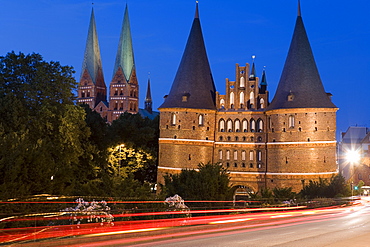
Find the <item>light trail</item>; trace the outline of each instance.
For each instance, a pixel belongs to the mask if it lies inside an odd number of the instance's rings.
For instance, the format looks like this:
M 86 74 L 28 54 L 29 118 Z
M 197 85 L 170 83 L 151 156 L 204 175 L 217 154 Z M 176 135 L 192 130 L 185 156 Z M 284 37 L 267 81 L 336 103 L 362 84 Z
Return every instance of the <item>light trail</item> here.
M 114 217 L 118 218 L 154 216 L 177 216 L 191 214 L 191 217 L 185 217 L 161 219 L 119 221 L 112 223 L 90 223 L 84 224 L 45 226 L 35 227 L 13 228 L 4 229 L 0 230 L 0 243 L 13 243 L 23 241 L 39 239 L 58 238 L 73 236 L 77 236 L 92 237 L 110 235 L 127 234 L 138 232 L 155 231 L 181 226 L 210 225 L 225 224 L 241 224 L 245 222 L 250 222 L 273 219 L 276 220 L 266 225 L 275 224 L 278 222 L 284 223 L 284 221 L 277 221 L 279 218 L 296 217 L 287 222 L 294 222 L 302 216 L 306 217 L 317 217 L 314 219 L 319 219 L 322 213 L 334 215 L 340 213 L 349 213 L 356 208 L 354 205 L 351 209 L 340 207 L 329 207 L 312 210 L 313 209 L 305 209 L 305 206 L 298 207 L 281 207 L 259 208 L 229 209 L 201 210 L 197 210 L 186 212 L 172 212 L 174 211 L 119 214 L 115 214 Z M 1 219 L 0 222 L 14 221 L 47 220 L 62 220 L 71 219 L 71 216 L 61 216 L 60 213 L 72 213 L 70 212 L 52 212 L 54 213 L 32 214 L 28 214 L 29 219 L 16 218 L 14 216 Z M 267 226 L 261 223 L 256 223 L 239 226 L 233 226 L 221 229 L 228 231 L 246 228 Z M 196 234 L 210 233 L 213 231 L 202 231 Z M 79 219 L 85 219 L 90 216 L 78 216 Z M 196 216 L 200 214 L 209 214 L 206 216 Z M 104 215 L 99 216 L 104 218 Z

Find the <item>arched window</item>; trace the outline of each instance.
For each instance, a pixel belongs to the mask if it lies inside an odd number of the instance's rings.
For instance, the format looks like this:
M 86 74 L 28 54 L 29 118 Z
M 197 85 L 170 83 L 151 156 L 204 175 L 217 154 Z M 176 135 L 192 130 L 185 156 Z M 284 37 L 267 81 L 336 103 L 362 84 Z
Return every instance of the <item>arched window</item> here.
M 236 151 L 234 151 L 234 155 L 232 156 L 234 156 L 234 160 L 237 160 L 238 158 L 238 152 Z
M 253 108 L 255 103 L 255 101 L 254 92 L 252 92 L 254 91 L 250 92 L 250 108 Z
M 260 108 L 263 109 L 265 108 L 264 100 L 262 97 L 260 100 Z
M 220 105 L 223 110 L 225 106 L 225 100 L 223 99 L 220 100 Z
M 227 132 L 232 132 L 233 130 L 232 121 L 230 118 L 227 122 Z
M 204 118 L 203 114 L 200 114 L 198 117 L 198 125 L 203 125 L 204 123 Z
M 263 120 L 262 119 L 258 119 L 257 123 L 258 131 L 259 132 L 263 132 Z
M 228 149 L 226 152 L 226 160 L 230 160 L 230 152 Z
M 176 115 L 177 114 L 173 113 L 171 115 L 171 125 L 176 125 Z
M 240 108 L 243 108 L 244 106 L 244 92 L 240 92 L 239 100 L 240 106 Z
M 252 161 L 254 160 L 254 152 L 251 150 L 249 153 L 249 160 Z
M 240 132 L 240 120 L 236 119 L 238 120 L 235 120 L 235 132 Z
M 256 124 L 254 119 L 251 119 L 250 122 L 250 130 L 251 132 L 255 132 L 256 130 Z
M 245 118 L 242 122 L 242 126 L 243 132 L 247 132 L 248 130 L 248 122 Z
M 240 87 L 245 87 L 245 78 L 242 76 L 240 79 Z
M 235 103 L 234 100 L 235 102 L 235 97 L 234 92 L 231 92 L 230 95 L 230 108 L 234 109 L 233 108 L 235 107 L 233 107 Z
M 262 161 L 262 152 L 261 151 L 257 151 L 257 161 Z
M 219 131 L 221 132 L 225 132 L 225 122 L 222 118 L 219 123 Z
M 289 118 L 289 128 L 294 128 L 295 124 L 295 117 L 292 115 L 290 115 Z
M 221 160 L 223 158 L 223 154 L 222 150 L 219 150 L 219 159 Z
M 246 159 L 246 152 L 244 151 L 243 150 L 241 154 L 242 156 L 242 161 L 245 161 Z

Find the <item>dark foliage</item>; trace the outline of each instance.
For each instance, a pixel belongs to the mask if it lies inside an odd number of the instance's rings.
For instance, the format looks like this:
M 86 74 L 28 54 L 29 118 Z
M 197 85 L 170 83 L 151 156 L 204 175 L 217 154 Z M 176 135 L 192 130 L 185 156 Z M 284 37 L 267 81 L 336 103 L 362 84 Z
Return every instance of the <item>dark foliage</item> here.
M 303 189 L 302 189 L 300 193 L 302 197 L 309 199 L 326 197 L 327 198 L 331 198 L 343 196 L 348 196 L 350 193 L 349 188 L 345 181 L 345 179 L 342 175 L 338 174 L 338 175 L 332 177 L 329 181 L 325 179 L 319 179 L 319 181 L 314 181 L 310 180 L 308 185 L 305 185 Z
M 161 191 L 167 196 L 171 196 L 177 194 L 186 200 L 214 200 L 223 201 L 232 199 L 232 189 L 229 185 L 230 178 L 226 169 L 219 164 L 198 164 L 198 171 L 194 170 L 183 170 L 178 174 L 167 175 L 164 177 L 165 183 Z

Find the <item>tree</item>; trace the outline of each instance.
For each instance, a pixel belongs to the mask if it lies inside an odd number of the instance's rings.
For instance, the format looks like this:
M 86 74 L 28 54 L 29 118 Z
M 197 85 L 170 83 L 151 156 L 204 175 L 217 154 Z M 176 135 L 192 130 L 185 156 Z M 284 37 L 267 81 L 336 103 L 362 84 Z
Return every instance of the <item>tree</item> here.
M 47 62 L 43 60 L 41 55 L 37 54 L 24 55 L 23 53 L 16 54 L 12 52 L 0 58 L 0 113 L 1 117 L 0 122 L 0 197 L 7 198 L 42 193 L 72 194 L 76 186 L 77 181 L 75 174 L 86 167 L 78 167 L 80 158 L 86 154 L 85 150 L 90 132 L 85 123 L 85 113 L 82 108 L 74 104 L 75 97 L 73 93 L 77 84 L 74 80 L 72 67 L 62 66 L 57 62 Z
M 326 197 L 327 198 L 332 198 L 342 196 L 348 196 L 349 194 L 349 190 L 348 186 L 345 181 L 344 177 L 342 175 L 338 174 L 339 175 L 334 176 L 329 180 L 320 178 L 319 181 L 314 181 L 310 180 L 308 185 L 304 186 L 300 193 L 303 197 L 305 197 L 309 199 Z
M 177 194 L 186 200 L 216 200 L 223 201 L 232 199 L 232 189 L 229 185 L 230 177 L 226 169 L 220 164 L 213 164 L 209 163 L 205 164 L 198 164 L 198 171 L 193 169 L 189 170 L 184 168 L 179 174 L 164 175 L 165 185 L 162 185 L 162 192 L 168 196 Z
M 279 188 L 275 187 L 274 189 L 273 187 L 273 192 L 274 198 L 278 200 L 279 201 L 288 201 L 296 198 L 296 193 L 294 192 L 292 192 L 292 187 Z
M 144 183 L 144 181 L 153 183 L 156 181 L 157 169 L 158 140 L 159 136 L 159 117 L 157 117 L 152 120 L 148 118 L 144 118 L 139 114 L 133 114 L 125 112 L 118 119 L 113 121 L 108 130 L 111 149 L 124 143 L 126 148 L 131 148 L 139 152 L 146 153 L 152 157 L 146 161 L 141 168 L 134 172 L 135 178 Z

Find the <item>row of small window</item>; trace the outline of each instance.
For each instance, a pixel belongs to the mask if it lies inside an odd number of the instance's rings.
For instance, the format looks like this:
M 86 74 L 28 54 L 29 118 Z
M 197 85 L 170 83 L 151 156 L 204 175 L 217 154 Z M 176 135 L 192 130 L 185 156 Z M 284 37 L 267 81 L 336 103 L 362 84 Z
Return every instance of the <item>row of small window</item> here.
M 177 117 L 176 113 L 172 113 L 171 116 L 171 125 L 176 125 L 177 123 Z M 203 124 L 204 126 L 204 116 L 203 114 L 199 114 L 198 119 L 198 125 L 202 126 Z
M 247 141 L 254 142 L 255 140 L 253 136 L 252 136 L 248 138 L 244 136 L 240 139 L 239 138 L 237 135 L 235 138 L 234 136 L 234 140 L 237 141 L 241 141 L 245 142 Z M 219 141 L 232 141 L 232 138 L 229 136 L 228 136 L 224 139 L 223 135 L 222 137 L 221 135 L 219 138 Z M 258 136 L 256 140 L 258 141 L 256 142 L 262 142 L 263 140 L 264 139 L 260 136 Z
M 90 90 L 88 90 L 85 94 L 85 91 L 82 91 L 81 94 L 81 98 L 90 97 Z
M 253 119 L 251 119 L 248 125 L 248 120 L 244 119 L 241 121 L 237 118 L 234 122 L 230 119 L 229 118 L 226 122 L 224 119 L 220 119 L 219 124 L 219 132 L 248 132 L 249 129 L 251 133 L 252 132 L 263 132 L 263 121 L 262 119 L 258 119 L 257 121 Z
M 258 150 L 256 152 L 252 150 L 250 150 L 249 153 L 249 160 L 252 161 L 256 158 L 257 162 L 258 161 L 262 161 L 262 151 Z M 231 158 L 231 152 L 230 150 L 226 150 L 225 154 L 225 158 L 226 160 L 230 160 Z M 243 150 L 242 152 L 241 150 L 241 160 L 243 161 L 247 160 L 246 159 L 247 152 Z M 219 150 L 219 159 L 222 160 L 224 159 L 224 152 L 223 150 Z M 233 160 L 238 160 L 238 151 L 236 150 L 234 151 L 233 152 Z M 256 157 L 255 156 L 256 153 Z
M 316 127 L 315 126 L 313 130 L 315 131 L 318 131 L 318 128 Z M 298 131 L 301 132 L 302 130 L 301 126 L 300 128 L 299 126 Z M 284 128 L 283 127 L 282 132 L 286 132 L 286 128 Z M 275 129 L 273 128 L 272 127 L 271 132 L 275 132 Z M 331 128 L 327 127 L 327 131 L 330 131 L 330 129 Z
M 123 110 L 124 108 L 124 104 L 121 100 L 120 104 L 118 104 L 118 101 L 116 101 L 114 106 L 114 110 Z M 136 103 L 131 102 L 129 105 L 129 110 L 132 111 L 136 111 L 137 108 Z
M 246 166 L 247 168 L 246 163 L 242 163 L 240 164 L 242 168 L 246 168 Z M 262 164 L 261 163 L 257 163 L 256 167 L 258 168 L 262 168 Z M 233 163 L 232 165 L 235 169 L 236 168 L 238 167 L 238 163 Z M 226 164 L 226 167 L 231 167 L 231 164 L 228 161 Z M 252 163 L 250 163 L 249 166 L 249 168 L 254 168 L 254 164 Z
M 123 95 L 123 91 L 122 88 L 119 92 L 118 90 L 117 87 L 114 93 L 115 96 L 119 95 Z M 135 90 L 131 90 L 130 93 L 130 97 L 137 97 L 137 92 Z
M 255 108 L 255 95 L 253 91 L 251 91 L 249 96 L 249 100 L 245 103 L 245 96 L 244 92 L 240 92 L 239 97 L 239 108 L 243 109 L 245 106 L 246 105 L 248 109 L 252 109 Z M 230 108 L 233 109 L 235 108 L 235 93 L 231 91 L 229 99 L 230 101 Z M 259 104 L 258 108 L 263 109 L 265 108 L 265 103 L 263 98 L 260 98 L 258 102 Z M 225 100 L 221 98 L 220 103 L 221 108 L 225 108 Z

